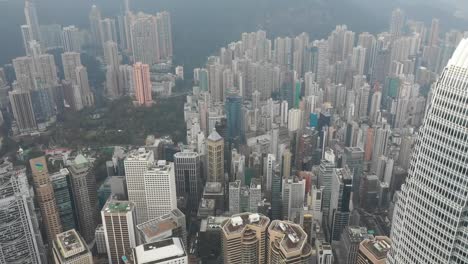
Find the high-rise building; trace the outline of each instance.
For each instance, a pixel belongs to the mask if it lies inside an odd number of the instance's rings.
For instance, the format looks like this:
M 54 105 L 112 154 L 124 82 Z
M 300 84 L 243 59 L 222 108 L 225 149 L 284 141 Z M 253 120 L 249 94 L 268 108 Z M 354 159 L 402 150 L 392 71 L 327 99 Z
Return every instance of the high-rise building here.
M 402 32 L 405 22 L 405 15 L 403 11 L 404 10 L 398 9 L 393 10 L 390 21 L 390 34 L 395 38 L 397 38 L 401 36 L 403 32 Z
M 224 140 L 218 133 L 214 128 L 211 133 L 208 137 L 206 141 L 208 156 L 208 177 L 207 182 L 218 182 L 224 185 Z
M 273 220 L 268 228 L 267 241 L 267 258 L 266 263 L 270 264 L 289 263 L 294 263 L 303 264 L 310 263 L 313 250 L 311 246 L 308 242 L 308 236 L 302 228 L 301 226 L 287 221 Z
M 240 180 L 236 180 L 238 181 L 230 182 L 229 185 L 229 213 L 232 214 L 239 214 L 241 210 L 241 184 Z
M 387 259 L 387 255 L 392 246 L 392 241 L 388 237 L 384 236 L 377 236 L 372 239 L 366 239 L 360 243 L 359 248 L 356 264 L 382 264 L 386 263 Z
M 14 118 L 19 132 L 28 132 L 33 131 L 37 129 L 37 125 L 33 108 L 31 95 L 29 91 L 14 90 L 9 92 L 9 97 L 11 106 L 13 113 Z
M 80 65 L 80 66 L 76 67 L 75 70 L 76 78 L 77 82 L 75 90 L 75 94 L 77 95 L 74 97 L 80 101 L 74 102 L 77 106 L 78 110 L 80 110 L 84 107 L 89 107 L 94 105 L 94 96 L 90 88 L 87 70 L 86 67 Z
M 89 161 L 84 156 L 80 154 L 73 161 L 69 168 L 72 189 L 72 193 L 74 201 L 75 210 L 79 232 L 88 244 L 94 240 L 95 229 L 97 225 L 97 192 L 95 175 L 92 171 L 93 169 Z
M 277 164 L 272 171 L 271 197 L 271 218 L 274 220 L 282 219 L 282 181 L 281 170 L 279 164 Z
M 165 160 L 160 160 L 151 165 L 144 174 L 144 187 L 146 203 L 147 215 L 148 220 L 164 215 L 177 208 L 176 183 L 175 179 L 174 164 Z
M 438 46 L 439 40 L 439 26 L 440 22 L 439 19 L 433 18 L 431 23 L 431 27 L 429 36 L 428 41 L 428 46 L 432 47 L 437 46 Z
M 29 187 L 26 172 L 26 168 L 22 167 L 14 168 L 12 163 L 3 160 L 0 166 L 0 193 L 3 193 L 0 197 L 0 232 L 0 263 L 4 264 L 11 263 L 25 263 L 38 264 L 45 263 L 41 258 L 41 254 L 44 250 L 38 224 L 35 213 L 32 192 Z
M 267 228 L 270 222 L 269 218 L 260 214 L 242 213 L 233 216 L 223 223 L 221 239 L 224 263 L 236 264 L 247 263 L 265 263 L 265 248 Z
M 130 28 L 131 32 L 131 43 L 133 58 L 133 62 L 141 62 L 145 64 L 152 65 L 158 63 L 160 60 L 161 55 L 160 52 L 157 19 L 155 16 L 146 14 L 140 12 L 136 16 L 132 17 Z
M 72 25 L 63 28 L 62 31 L 61 39 L 64 52 L 80 52 L 83 40 L 82 39 L 82 34 L 78 28 Z
M 132 254 L 132 248 L 137 247 L 136 235 L 135 208 L 132 202 L 124 201 L 115 201 L 110 199 L 103 208 L 101 212 L 102 221 L 105 232 L 106 245 L 109 263 L 110 264 L 126 264 L 125 257 L 128 259 Z
M 185 247 L 187 247 L 186 217 L 180 210 L 176 208 L 170 212 L 157 218 L 148 221 L 141 224 L 137 225 L 137 230 L 140 239 L 140 243 L 149 243 L 158 241 L 166 239 L 172 237 L 177 237 L 181 239 Z
M 65 231 L 77 228 L 75 221 L 76 217 L 75 216 L 73 204 L 72 191 L 71 184 L 69 178 L 69 171 L 66 169 L 62 169 L 58 172 L 54 173 L 50 175 L 50 177 L 54 192 L 61 222 L 64 231 Z
M 364 151 L 359 147 L 346 147 L 344 151 L 344 156 L 343 154 L 342 161 L 343 167 L 347 166 L 351 172 L 353 176 L 352 183 L 353 181 L 353 200 L 358 202 L 359 198 L 359 191 L 361 179 L 363 175 L 364 161 Z
M 117 35 L 117 31 L 116 26 L 115 19 L 105 18 L 100 21 L 101 25 L 101 39 L 103 47 L 106 42 L 112 42 L 117 43 L 118 40 Z
M 52 251 L 54 260 L 56 264 L 94 264 L 92 254 L 83 238 L 79 234 L 75 229 L 72 229 L 56 235 L 56 237 L 53 241 Z
M 70 81 L 73 85 L 77 85 L 78 81 L 76 72 L 76 68 L 83 65 L 81 63 L 80 53 L 76 52 L 66 52 L 61 55 L 65 80 Z
M 468 187 L 466 176 L 468 169 L 466 145 L 468 145 L 468 135 L 466 128 L 468 121 L 466 114 L 468 110 L 467 95 L 468 86 L 466 82 L 456 81 L 468 78 L 468 39 L 463 39 L 455 51 L 432 91 L 432 98 L 418 137 L 418 142 L 414 150 L 406 182 L 398 196 L 398 200 L 395 206 L 391 235 L 393 245 L 388 258 L 388 263 L 468 263 L 468 257 L 466 253 L 466 238 L 468 234 L 468 230 L 460 227 L 466 223 L 466 208 L 467 200 L 466 191 Z M 449 111 L 453 115 L 445 115 Z M 442 232 L 439 227 L 444 227 Z
M 345 227 L 341 236 L 339 247 L 336 251 L 338 252 L 337 257 L 341 260 L 346 264 L 355 264 L 359 250 L 359 246 L 362 241 L 371 237 L 373 235 L 369 235 L 366 227 L 353 226 Z
M 26 24 L 28 25 L 30 32 L 31 39 L 39 42 L 42 40 L 41 35 L 41 31 L 40 31 L 35 2 L 36 1 L 30 0 L 26 0 L 25 3 L 24 11 L 26 20 Z
M 324 157 L 321 161 L 319 170 L 318 181 L 318 185 L 321 189 L 323 186 L 322 197 L 322 209 L 325 217 L 328 217 L 328 212 L 329 214 L 331 204 L 330 203 L 331 201 L 332 185 L 334 173 L 334 168 L 336 167 L 335 162 L 335 156 L 332 150 L 326 150 Z
M 93 45 L 96 49 L 101 50 L 102 48 L 102 29 L 101 20 L 102 20 L 100 11 L 96 5 L 93 5 L 89 14 L 89 18 L 91 33 L 91 40 Z
M 182 241 L 178 238 L 169 238 L 164 240 L 159 241 L 145 244 L 137 246 L 133 250 L 133 263 L 138 264 L 146 264 L 150 263 L 159 264 L 189 264 L 188 255 L 185 249 Z
M 49 176 L 46 159 L 44 156 L 36 158 L 30 160 L 30 165 L 33 178 L 34 187 L 37 199 L 40 209 L 43 222 L 47 237 L 47 241 L 52 241 L 58 233 L 62 233 L 62 227 L 53 189 Z
M 30 46 L 30 44 L 33 39 L 31 35 L 31 30 L 29 25 L 23 25 L 21 26 L 21 30 L 23 41 L 23 45 L 27 56 L 32 56 L 32 52 Z
M 109 98 L 113 99 L 117 98 L 123 94 L 123 84 L 119 76 L 120 70 L 119 71 L 120 61 L 118 53 L 118 47 L 116 42 L 106 41 L 103 45 L 105 62 L 106 64 L 106 94 Z
M 159 45 L 160 52 L 159 53 L 161 60 L 171 60 L 173 55 L 173 47 L 172 34 L 171 17 L 169 12 L 165 11 L 156 14 L 157 21 L 157 29 Z
M 283 214 L 283 218 L 293 222 L 297 224 L 302 224 L 303 222 L 304 207 L 305 187 L 305 180 L 299 180 L 295 179 L 293 180 L 289 180 L 284 180 L 282 188 L 283 193 L 282 197 L 283 203 L 283 209 L 282 207 Z
M 136 223 L 140 224 L 148 220 L 147 215 L 147 209 L 145 189 L 145 178 L 144 176 L 149 167 L 154 163 L 154 155 L 153 151 L 142 148 L 130 152 L 124 162 L 125 173 L 126 179 L 128 196 L 129 200 L 134 204 L 136 212 L 137 218 Z
M 191 205 L 192 210 L 196 211 L 198 207 L 202 192 L 203 186 L 201 170 L 200 156 L 198 153 L 189 151 L 182 151 L 184 152 L 179 152 L 174 155 L 174 164 L 177 192 L 177 196 L 181 197 L 187 195 L 189 202 Z
M 139 106 L 151 106 L 153 102 L 152 97 L 152 85 L 150 77 L 149 64 L 143 64 L 140 62 L 136 62 L 133 67 L 134 71 L 134 86 L 136 101 Z
M 345 167 L 346 168 L 334 169 L 334 175 L 332 183 L 332 195 L 330 205 L 330 211 L 328 220 L 330 233 L 330 241 L 339 241 L 344 228 L 348 225 L 349 221 L 349 217 L 351 212 L 350 208 L 351 208 L 352 179 L 352 175 L 349 169 Z
M 225 103 L 225 109 L 227 121 L 227 138 L 229 149 L 231 149 L 233 144 L 237 149 L 241 142 L 242 130 L 242 110 L 241 112 L 242 104 L 242 97 L 232 95 L 234 96 L 227 96 Z

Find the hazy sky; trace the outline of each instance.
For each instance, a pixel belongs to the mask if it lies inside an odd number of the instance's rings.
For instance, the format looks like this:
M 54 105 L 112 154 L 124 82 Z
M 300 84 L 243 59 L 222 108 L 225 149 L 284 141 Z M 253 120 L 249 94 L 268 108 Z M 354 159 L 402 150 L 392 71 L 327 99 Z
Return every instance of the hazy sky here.
M 172 15 L 176 62 L 192 67 L 203 64 L 207 56 L 214 53 L 229 42 L 240 39 L 240 33 L 262 29 L 267 30 L 270 38 L 279 35 L 292 36 L 304 31 L 309 33 L 312 39 L 325 37 L 337 24 L 347 24 L 350 29 L 357 32 L 367 31 L 376 32 L 387 30 L 389 17 L 393 8 L 400 6 L 407 12 L 409 17 L 428 22 L 435 16 L 440 17 L 442 29 L 455 27 L 468 29 L 468 21 L 455 18 L 456 5 L 468 7 L 467 0 L 134 0 L 131 7 L 135 10 L 144 10 L 149 13 L 167 9 Z M 56 23 L 64 25 L 74 24 L 80 27 L 88 27 L 88 13 L 92 4 L 97 4 L 101 9 L 104 17 L 118 14 L 121 9 L 121 0 L 37 0 L 39 23 L 44 24 Z M 23 0 L 0 0 L 0 33 L 2 37 L 0 44 L 0 64 L 10 63 L 12 58 L 24 55 L 19 26 L 24 23 Z

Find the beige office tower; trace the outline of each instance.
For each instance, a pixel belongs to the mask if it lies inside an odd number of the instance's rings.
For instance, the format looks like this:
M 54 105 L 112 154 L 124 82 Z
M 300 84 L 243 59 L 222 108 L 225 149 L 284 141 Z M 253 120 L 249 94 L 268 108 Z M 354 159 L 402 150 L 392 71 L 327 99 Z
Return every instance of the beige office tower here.
M 206 141 L 208 153 L 208 182 L 215 182 L 224 183 L 224 139 L 217 133 L 214 128 L 212 132 L 209 136 Z
M 308 242 L 308 236 L 301 226 L 288 221 L 274 220 L 268 228 L 267 241 L 267 264 L 286 263 L 293 263 L 304 264 L 309 263 L 312 255 L 312 248 Z
M 224 263 L 235 264 L 248 264 L 246 263 L 258 264 L 265 263 L 265 251 L 266 231 L 271 219 L 261 214 L 243 213 L 241 214 L 234 215 L 222 224 L 222 246 Z
M 136 217 L 134 204 L 127 201 L 119 201 L 109 200 L 102 209 L 101 213 L 103 225 L 105 232 L 105 238 L 109 264 L 125 264 L 124 258 L 129 258 L 132 254 L 132 248 L 137 247 L 136 238 L 136 230 L 135 223 Z
M 87 246 L 86 242 L 84 240 L 74 228 L 63 233 L 57 234 L 56 238 L 53 242 L 53 257 L 56 264 L 94 264 L 91 252 Z
M 50 181 L 46 160 L 44 156 L 36 158 L 30 160 L 31 171 L 32 171 L 34 187 L 37 199 L 40 209 L 42 217 L 42 221 L 47 235 L 47 241 L 51 241 L 55 238 L 57 234 L 62 232 L 62 228 L 54 193 L 52 185 Z

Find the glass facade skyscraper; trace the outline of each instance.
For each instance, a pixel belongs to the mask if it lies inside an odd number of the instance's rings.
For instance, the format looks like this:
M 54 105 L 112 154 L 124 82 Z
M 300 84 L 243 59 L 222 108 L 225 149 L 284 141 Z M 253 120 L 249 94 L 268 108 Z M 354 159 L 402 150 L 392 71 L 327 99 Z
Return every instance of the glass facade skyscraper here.
M 389 264 L 404 263 L 468 263 L 467 249 L 468 245 L 468 120 L 468 39 L 463 39 L 435 85 L 431 102 L 426 114 L 413 155 L 407 180 L 400 193 L 395 208 L 391 235 L 393 244 L 388 260 Z

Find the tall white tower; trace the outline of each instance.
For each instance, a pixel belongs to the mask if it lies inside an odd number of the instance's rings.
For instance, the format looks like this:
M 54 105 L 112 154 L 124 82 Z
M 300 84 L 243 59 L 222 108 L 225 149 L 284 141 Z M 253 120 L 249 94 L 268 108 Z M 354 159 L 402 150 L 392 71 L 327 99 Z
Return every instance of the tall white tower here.
M 434 87 L 432 99 L 419 134 L 409 170 L 409 174 L 406 183 L 399 194 L 394 213 L 391 235 L 393 241 L 393 245 L 388 258 L 388 263 L 468 263 L 468 258 L 466 251 L 468 244 L 468 213 L 468 153 L 467 149 L 468 141 L 468 39 L 463 39 Z

